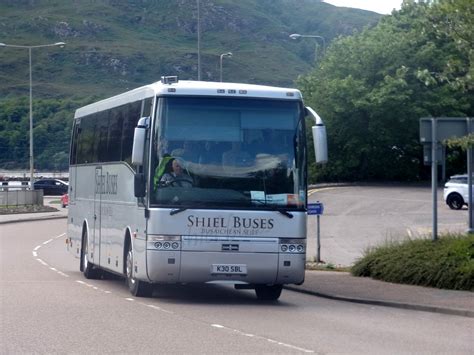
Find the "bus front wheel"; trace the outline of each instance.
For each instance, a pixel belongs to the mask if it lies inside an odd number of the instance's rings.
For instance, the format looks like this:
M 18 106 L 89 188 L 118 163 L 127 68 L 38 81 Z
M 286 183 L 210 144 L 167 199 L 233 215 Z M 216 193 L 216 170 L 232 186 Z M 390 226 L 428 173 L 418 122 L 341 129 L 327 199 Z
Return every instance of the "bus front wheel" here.
M 256 295 L 259 300 L 273 301 L 278 300 L 281 294 L 283 286 L 281 285 L 256 285 L 255 288 Z
M 146 282 L 135 279 L 133 275 L 133 251 L 131 242 L 130 241 L 128 248 L 126 256 L 126 282 L 131 294 L 137 297 L 148 297 L 152 296 L 153 288 L 151 284 Z

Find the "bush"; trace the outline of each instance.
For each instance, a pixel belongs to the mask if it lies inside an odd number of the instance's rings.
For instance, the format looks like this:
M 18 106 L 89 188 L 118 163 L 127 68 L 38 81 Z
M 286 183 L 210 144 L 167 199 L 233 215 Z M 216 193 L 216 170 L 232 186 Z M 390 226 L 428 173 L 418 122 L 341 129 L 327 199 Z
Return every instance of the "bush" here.
M 448 235 L 442 236 L 436 241 L 426 239 L 412 240 L 401 242 L 393 242 L 367 251 L 365 255 L 355 263 L 350 272 L 355 276 L 365 276 L 389 282 L 458 290 L 467 290 L 474 291 L 474 235 Z

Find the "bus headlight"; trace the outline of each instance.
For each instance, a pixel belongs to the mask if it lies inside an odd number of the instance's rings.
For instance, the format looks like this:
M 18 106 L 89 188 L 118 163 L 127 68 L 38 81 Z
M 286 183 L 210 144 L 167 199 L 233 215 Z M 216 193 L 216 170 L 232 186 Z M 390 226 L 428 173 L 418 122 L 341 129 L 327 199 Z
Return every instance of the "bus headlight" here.
M 181 236 L 171 235 L 149 235 L 147 244 L 149 250 L 180 250 L 181 246 Z
M 290 238 L 280 238 L 280 251 L 284 253 L 304 253 L 306 248 L 306 239 Z

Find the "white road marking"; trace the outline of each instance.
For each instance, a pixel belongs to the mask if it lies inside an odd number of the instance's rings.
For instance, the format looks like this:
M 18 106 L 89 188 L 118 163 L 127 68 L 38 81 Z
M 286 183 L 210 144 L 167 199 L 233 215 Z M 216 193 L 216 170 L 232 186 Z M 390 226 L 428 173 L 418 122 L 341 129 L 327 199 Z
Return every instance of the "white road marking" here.
M 150 304 L 143 304 L 150 308 L 154 309 L 158 311 L 170 314 L 174 314 L 174 312 L 166 310 L 160 307 Z
M 263 336 L 256 335 L 243 332 L 237 329 L 229 328 L 219 324 L 211 324 L 211 326 L 220 329 L 222 329 L 230 331 L 242 336 L 253 337 L 257 339 L 265 340 L 271 343 L 291 349 L 307 353 L 314 353 L 314 351 L 309 349 L 307 349 L 290 344 L 282 342 L 269 338 L 267 338 Z
M 43 265 L 49 267 L 50 270 L 54 271 L 60 275 L 65 277 L 69 277 L 70 276 L 60 271 L 55 268 L 50 266 L 45 262 L 42 259 L 38 258 L 38 253 L 37 251 L 44 245 L 46 245 L 54 241 L 54 240 L 62 237 L 66 235 L 63 233 L 59 235 L 43 242 L 42 244 L 35 247 L 32 252 L 33 257 L 39 262 Z
M 37 261 L 41 263 L 41 264 L 45 266 L 50 266 L 48 264 L 41 259 L 40 258 L 36 258 Z
M 80 284 L 88 287 L 93 289 L 94 290 L 102 292 L 106 294 L 112 294 L 112 292 L 110 291 L 101 289 L 101 288 L 88 283 L 81 280 L 76 280 L 76 282 Z M 134 301 L 134 299 L 128 299 L 126 300 L 133 301 Z M 64 276 L 68 277 L 70 276 L 66 275 Z
M 162 310 L 161 307 L 156 306 L 151 304 L 149 304 L 145 306 L 147 306 L 147 307 L 157 310 L 161 311 Z
M 314 353 L 314 351 L 286 343 L 278 341 L 268 338 L 249 333 L 243 332 L 237 329 L 228 328 L 222 325 L 218 324 L 211 324 L 211 327 L 227 330 L 243 336 L 259 339 L 265 340 L 271 343 L 291 349 L 307 353 Z M 37 255 L 36 251 L 41 248 L 41 245 L 35 247 L 32 253 L 36 260 L 42 264 L 49 267 L 53 271 L 57 272 L 60 276 L 68 277 L 70 276 L 58 270 L 53 267 L 51 267 L 45 262 L 41 259 L 36 257 Z M 80 284 L 108 294 L 113 293 L 110 291 L 105 291 L 91 284 L 89 284 L 81 280 L 76 280 L 76 282 Z M 139 303 L 156 310 L 171 314 L 175 313 L 170 311 L 165 310 L 160 307 L 154 305 Z M 45 245 L 49 243 L 56 239 L 63 237 L 66 234 L 64 233 L 54 238 L 41 243 Z M 124 298 L 128 301 L 133 302 L 136 300 L 133 298 Z M 317 192 L 315 190 L 310 193 Z
M 324 188 L 317 188 L 308 190 L 308 196 L 310 196 L 315 193 L 318 192 L 330 190 L 336 189 L 336 187 L 328 187 Z

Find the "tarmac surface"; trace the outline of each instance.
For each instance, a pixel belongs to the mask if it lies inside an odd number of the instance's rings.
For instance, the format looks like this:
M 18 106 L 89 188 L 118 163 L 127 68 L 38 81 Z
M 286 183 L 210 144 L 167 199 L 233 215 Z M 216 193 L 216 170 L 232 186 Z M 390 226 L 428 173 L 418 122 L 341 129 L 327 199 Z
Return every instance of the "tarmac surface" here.
M 424 287 L 389 283 L 368 278 L 355 277 L 346 272 L 322 271 L 313 271 L 307 270 L 305 282 L 301 285 L 290 285 L 285 287 L 286 289 L 336 300 L 373 305 L 399 308 L 461 316 L 474 318 L 474 292 L 446 290 Z M 56 212 L 0 215 L 0 234 L 2 224 L 63 218 L 67 218 L 67 209 L 60 209 Z

